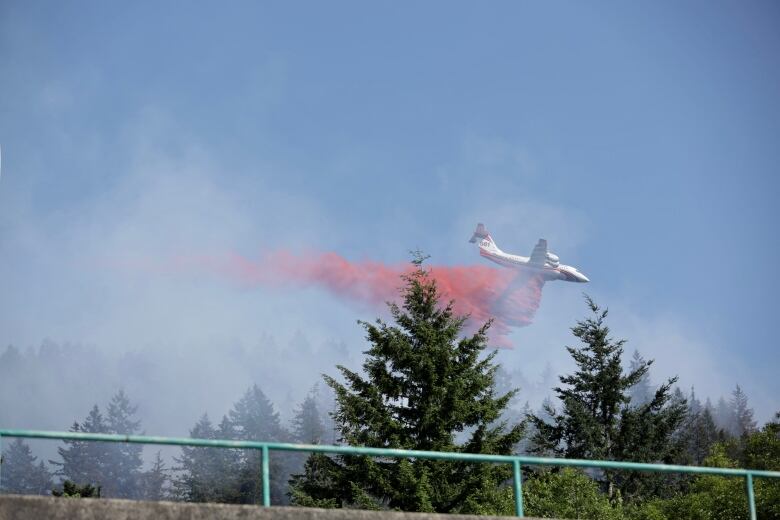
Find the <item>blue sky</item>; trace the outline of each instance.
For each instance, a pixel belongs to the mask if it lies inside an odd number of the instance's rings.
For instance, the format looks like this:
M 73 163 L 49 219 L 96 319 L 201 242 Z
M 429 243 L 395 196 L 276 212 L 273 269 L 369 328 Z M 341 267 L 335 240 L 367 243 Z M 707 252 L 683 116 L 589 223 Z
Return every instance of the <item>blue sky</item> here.
M 421 247 L 442 264 L 481 262 L 466 242 L 476 221 L 484 221 L 502 248 L 526 255 L 538 237 L 548 237 L 552 249 L 592 278 L 586 290 L 614 312 L 613 331 L 657 361 L 658 379 L 676 374 L 714 398 L 741 382 L 764 418 L 780 406 L 774 304 L 780 288 L 776 271 L 780 149 L 780 7 L 774 2 L 491 2 L 385 2 L 77 3 L 0 3 L 0 142 L 3 152 L 0 205 L 0 343 L 34 344 L 45 338 L 93 342 L 101 348 L 127 349 L 138 328 L 153 331 L 138 342 L 189 338 L 181 330 L 212 307 L 186 310 L 193 300 L 213 298 L 232 309 L 192 336 L 209 337 L 228 327 L 242 338 L 283 325 L 318 338 L 344 339 L 360 351 L 355 308 L 334 308 L 325 294 L 285 295 L 287 303 L 268 303 L 269 295 L 248 296 L 209 280 L 178 280 L 162 295 L 159 280 L 145 283 L 124 273 L 91 272 L 85 259 L 129 253 L 155 255 L 234 249 L 250 255 L 272 247 L 332 249 L 350 258 L 404 261 L 410 248 Z M 584 314 L 579 286 L 548 284 L 536 325 L 515 332 L 516 350 L 505 354 L 506 363 L 534 374 L 547 364 L 564 369 L 568 327 Z M 149 300 L 164 302 L 165 320 L 152 313 Z

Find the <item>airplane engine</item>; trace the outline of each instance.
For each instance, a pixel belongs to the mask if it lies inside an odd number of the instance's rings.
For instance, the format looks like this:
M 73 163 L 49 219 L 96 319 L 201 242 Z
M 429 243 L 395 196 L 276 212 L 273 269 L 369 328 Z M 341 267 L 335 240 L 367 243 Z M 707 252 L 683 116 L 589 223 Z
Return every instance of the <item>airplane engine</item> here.
M 548 252 L 547 255 L 547 259 L 548 263 L 552 265 L 553 267 L 557 267 L 559 264 L 559 257 L 556 255 L 552 253 Z

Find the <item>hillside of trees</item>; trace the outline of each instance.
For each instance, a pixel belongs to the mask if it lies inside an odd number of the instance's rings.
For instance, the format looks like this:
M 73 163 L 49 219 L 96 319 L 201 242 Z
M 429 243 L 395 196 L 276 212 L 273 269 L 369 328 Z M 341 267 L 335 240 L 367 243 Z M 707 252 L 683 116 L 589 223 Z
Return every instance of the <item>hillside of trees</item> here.
M 456 452 L 507 454 L 518 453 L 568 457 L 780 470 L 780 411 L 768 423 L 758 426 L 744 390 L 737 384 L 728 398 L 701 399 L 692 388 L 683 392 L 674 373 L 654 385 L 653 362 L 635 351 L 626 356 L 625 341 L 611 336 L 607 310 L 586 298 L 586 316 L 572 327 L 573 345 L 565 347 L 574 362 L 573 372 L 559 375 L 551 396 L 539 409 L 532 409 L 523 398 L 522 389 L 511 388 L 508 367 L 500 367 L 487 342 L 488 322 L 474 334 L 464 335 L 465 316 L 456 316 L 417 256 L 414 271 L 404 276 L 400 303 L 390 305 L 390 321 L 362 322 L 367 342 L 361 371 L 339 365 L 311 388 L 286 422 L 260 385 L 250 385 L 220 417 L 193 417 L 191 437 L 357 445 Z M 258 504 L 261 496 L 261 459 L 258 451 L 184 447 L 169 459 L 153 449 L 146 461 L 141 445 L 64 441 L 52 459 L 42 460 L 23 439 L 3 439 L 1 492 L 29 494 L 67 493 L 93 485 L 101 497 Z M 271 453 L 272 503 L 306 506 L 511 515 L 515 514 L 509 467 L 426 460 L 394 460 L 338 456 Z M 739 478 L 527 467 L 523 469 L 526 514 L 539 517 L 649 520 L 749 518 L 743 480 Z M 103 403 L 97 403 L 69 427 L 71 431 L 134 434 L 145 433 L 132 398 L 121 388 Z M 758 518 L 780 519 L 780 482 L 755 479 Z

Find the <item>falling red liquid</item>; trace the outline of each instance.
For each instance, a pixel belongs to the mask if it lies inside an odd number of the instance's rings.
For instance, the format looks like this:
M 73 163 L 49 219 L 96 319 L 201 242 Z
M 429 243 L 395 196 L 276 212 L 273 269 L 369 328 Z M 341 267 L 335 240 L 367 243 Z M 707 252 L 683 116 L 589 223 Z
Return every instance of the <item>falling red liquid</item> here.
M 236 254 L 230 255 L 225 262 L 217 262 L 220 271 L 244 284 L 257 285 L 287 285 L 318 286 L 341 298 L 377 307 L 388 301 L 397 299 L 402 282 L 400 275 L 413 269 L 410 265 L 390 265 L 368 260 L 352 262 L 333 252 L 297 256 L 284 250 L 271 254 L 261 261 L 254 261 Z M 471 315 L 466 327 L 471 331 L 476 330 L 489 319 L 494 319 L 489 334 L 493 346 L 512 347 L 507 337 L 512 327 L 522 327 L 531 323 L 540 303 L 544 281 L 540 276 L 528 274 L 509 269 L 501 269 L 480 265 L 466 266 L 430 266 L 430 271 L 445 299 L 454 301 L 454 311 L 461 315 Z

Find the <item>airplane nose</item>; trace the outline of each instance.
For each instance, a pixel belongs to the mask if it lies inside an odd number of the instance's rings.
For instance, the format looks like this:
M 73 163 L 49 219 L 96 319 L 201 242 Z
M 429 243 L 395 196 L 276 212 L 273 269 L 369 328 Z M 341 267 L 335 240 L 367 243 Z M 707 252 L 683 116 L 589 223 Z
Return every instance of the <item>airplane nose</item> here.
M 586 283 L 590 281 L 588 277 L 587 278 L 584 274 L 577 272 L 579 280 L 577 280 L 581 283 Z

